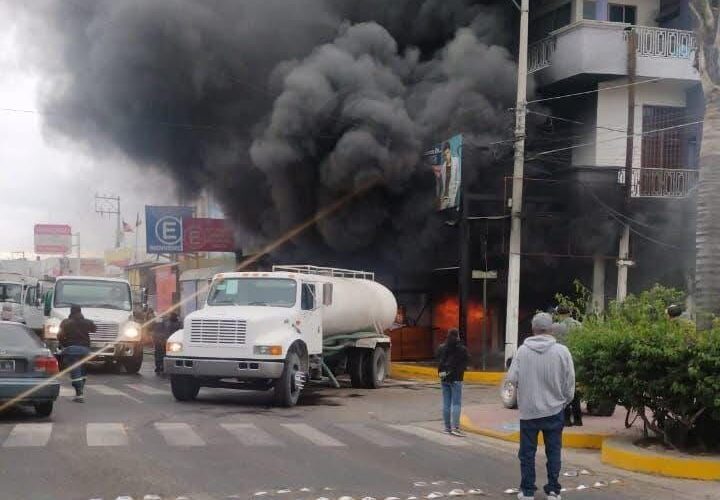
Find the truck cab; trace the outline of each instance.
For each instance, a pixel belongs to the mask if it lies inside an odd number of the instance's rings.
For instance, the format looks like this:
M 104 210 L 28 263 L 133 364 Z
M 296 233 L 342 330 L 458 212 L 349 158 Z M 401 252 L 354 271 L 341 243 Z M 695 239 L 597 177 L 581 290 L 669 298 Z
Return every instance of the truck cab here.
M 96 326 L 96 332 L 90 334 L 91 350 L 96 354 L 94 359 L 108 363 L 119 363 L 130 373 L 137 373 L 141 367 L 143 355 L 140 330 L 142 326 L 134 321 L 130 285 L 126 280 L 94 277 L 67 276 L 57 278 L 53 291 L 47 295 L 44 312 L 46 318 L 44 326 L 44 340 L 53 353 L 60 354 L 57 338 L 62 320 L 68 318 L 71 305 L 79 305 L 86 319 L 92 320 Z
M 0 273 L 0 320 L 13 321 L 24 324 L 38 333 L 42 333 L 43 319 L 42 311 L 38 297 L 38 279 L 15 273 Z
M 345 347 L 356 347 L 364 342 L 365 349 L 373 349 L 378 346 L 386 353 L 390 339 L 372 328 L 373 321 L 362 314 L 363 302 L 359 299 L 353 303 L 347 295 L 339 304 L 336 300 L 342 297 L 337 292 L 347 289 L 357 279 L 334 277 L 317 273 L 301 272 L 300 268 L 277 268 L 272 272 L 242 272 L 217 274 L 211 284 L 204 307 L 185 317 L 183 328 L 168 339 L 164 364 L 165 372 L 170 374 L 173 393 L 179 401 L 194 399 L 200 387 L 232 387 L 252 389 L 274 389 L 276 402 L 284 407 L 296 404 L 300 392 L 309 379 L 321 380 L 323 370 L 330 371 L 326 362 L 328 338 L 334 334 L 364 334 L 346 344 L 331 347 L 334 355 Z M 394 318 L 396 303 L 390 292 L 373 282 L 387 292 L 391 304 L 385 309 L 393 309 L 390 321 Z M 362 294 L 364 289 L 358 288 L 357 293 Z

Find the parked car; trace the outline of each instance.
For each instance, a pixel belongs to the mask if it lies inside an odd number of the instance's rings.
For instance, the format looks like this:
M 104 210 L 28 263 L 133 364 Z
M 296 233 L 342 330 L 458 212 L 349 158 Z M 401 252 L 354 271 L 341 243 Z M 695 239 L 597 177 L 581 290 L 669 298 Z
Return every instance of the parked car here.
M 14 405 L 30 405 L 34 407 L 38 416 L 47 417 L 52 413 L 54 403 L 58 396 L 60 384 L 57 380 L 47 380 L 59 371 L 58 362 L 31 328 L 16 322 L 0 321 L 0 406 L 12 400 Z M 30 389 L 38 387 L 32 393 L 25 395 Z

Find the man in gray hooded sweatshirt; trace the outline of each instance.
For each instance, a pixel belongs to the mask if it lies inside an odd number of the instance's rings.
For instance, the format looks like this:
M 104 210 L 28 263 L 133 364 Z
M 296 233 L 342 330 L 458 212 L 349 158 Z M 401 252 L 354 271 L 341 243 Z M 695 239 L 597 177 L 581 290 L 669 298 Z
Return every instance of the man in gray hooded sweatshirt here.
M 521 467 L 521 490 L 518 495 L 519 499 L 533 499 L 536 490 L 535 479 L 535 459 L 539 431 L 543 432 L 547 462 L 548 483 L 544 488 L 547 498 L 559 500 L 561 488 L 559 477 L 561 466 L 562 433 L 564 424 L 564 408 L 573 401 L 575 386 L 575 378 L 574 367 L 571 355 L 566 347 L 558 343 L 551 333 L 553 322 L 552 316 L 546 313 L 537 313 L 532 320 L 533 335 L 525 340 L 524 344 L 519 348 L 508 371 L 507 380 L 517 388 L 517 399 L 520 416 L 520 445 L 519 456 Z

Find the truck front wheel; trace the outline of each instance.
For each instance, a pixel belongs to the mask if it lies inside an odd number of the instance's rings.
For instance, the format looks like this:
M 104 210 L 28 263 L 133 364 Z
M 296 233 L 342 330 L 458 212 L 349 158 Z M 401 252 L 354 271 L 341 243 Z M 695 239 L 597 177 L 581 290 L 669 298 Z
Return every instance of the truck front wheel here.
M 365 357 L 364 368 L 364 382 L 366 387 L 372 389 L 376 389 L 382 386 L 385 380 L 387 373 L 387 355 L 386 350 L 382 347 L 378 346 Z
M 170 380 L 172 393 L 176 400 L 181 401 L 191 401 L 195 399 L 199 393 L 200 385 L 193 377 L 185 375 L 171 375 Z
M 300 359 L 296 352 L 292 351 L 288 354 L 281 377 L 275 382 L 274 393 L 275 401 L 277 405 L 285 407 L 292 407 L 297 404 L 303 385 L 301 380 L 303 376 Z
M 141 347 L 138 347 L 138 350 L 132 357 L 123 359 L 122 363 L 125 369 L 128 374 L 137 374 L 141 368 L 143 360 L 143 352 Z

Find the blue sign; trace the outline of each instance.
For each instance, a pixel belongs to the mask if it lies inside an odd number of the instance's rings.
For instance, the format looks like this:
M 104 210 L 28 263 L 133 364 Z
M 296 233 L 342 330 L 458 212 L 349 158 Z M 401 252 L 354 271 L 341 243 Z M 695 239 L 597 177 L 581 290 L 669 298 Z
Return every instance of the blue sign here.
M 146 243 L 147 253 L 183 253 L 183 240 L 182 219 L 185 217 L 192 217 L 195 210 L 191 207 L 169 206 L 145 206 L 146 233 Z

